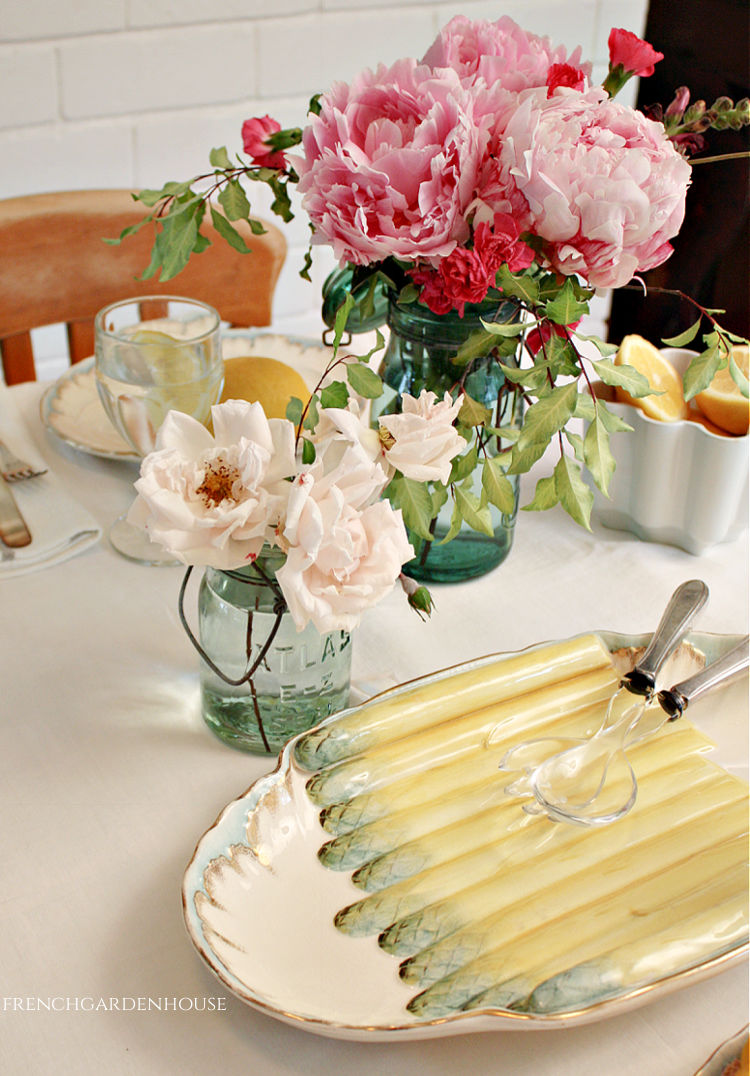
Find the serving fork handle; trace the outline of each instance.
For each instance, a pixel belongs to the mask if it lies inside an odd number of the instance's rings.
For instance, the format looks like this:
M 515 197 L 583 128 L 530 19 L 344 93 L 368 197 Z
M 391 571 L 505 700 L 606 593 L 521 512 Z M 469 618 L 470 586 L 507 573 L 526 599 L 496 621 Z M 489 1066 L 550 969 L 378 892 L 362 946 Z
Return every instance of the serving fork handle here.
M 648 696 L 653 694 L 656 682 L 656 674 L 666 658 L 680 641 L 694 617 L 707 601 L 709 593 L 708 588 L 704 582 L 696 579 L 681 584 L 672 595 L 668 604 L 646 650 L 637 665 L 623 677 L 623 685 L 633 693 Z
M 699 672 L 667 690 L 660 691 L 656 697 L 672 722 L 680 717 L 689 704 L 715 687 L 730 681 L 750 665 L 750 654 L 748 647 L 750 636 L 745 636 L 737 645 L 716 661 Z

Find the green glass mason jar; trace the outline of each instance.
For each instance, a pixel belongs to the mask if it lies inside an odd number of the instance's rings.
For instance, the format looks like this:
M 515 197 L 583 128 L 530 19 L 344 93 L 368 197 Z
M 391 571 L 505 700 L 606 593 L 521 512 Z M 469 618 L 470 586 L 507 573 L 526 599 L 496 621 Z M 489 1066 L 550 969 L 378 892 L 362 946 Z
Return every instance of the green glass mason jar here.
M 461 345 L 474 333 L 482 330 L 481 320 L 511 320 L 517 309 L 515 303 L 491 301 L 466 307 L 462 318 L 456 310 L 439 316 L 422 303 L 399 304 L 391 299 L 387 319 L 390 333 L 380 372 L 385 386 L 385 393 L 373 406 L 373 421 L 381 414 L 399 412 L 402 393 L 417 397 L 423 389 L 432 390 L 441 400 L 447 390 L 455 399 L 460 381 L 468 395 L 490 410 L 494 427 L 519 425 L 523 401 L 506 377 L 492 352 L 473 360 L 468 367 L 458 366 L 452 361 Z M 510 552 L 518 506 L 518 476 L 508 476 L 513 490 L 513 511 L 503 512 L 490 504 L 493 535 L 478 532 L 464 522 L 457 535 L 447 543 L 441 544 L 451 528 L 453 501 L 449 498 L 433 522 L 433 540 L 429 542 L 410 532 L 409 536 L 417 555 L 403 570 L 418 581 L 443 583 L 458 582 L 483 575 L 499 565 Z M 480 462 L 465 487 L 479 499 L 482 492 Z M 487 442 L 483 451 L 493 456 L 510 446 L 493 436 Z M 502 363 L 515 366 L 515 357 L 503 356 Z
M 275 572 L 284 559 L 280 550 L 265 551 L 255 564 L 231 572 L 205 568 L 198 593 L 198 640 L 194 637 L 185 620 L 181 600 L 180 608 L 184 626 L 202 658 L 200 675 L 203 718 L 210 729 L 227 744 L 255 754 L 275 754 L 291 738 L 348 705 L 349 698 L 352 646 L 350 634 L 344 630 L 321 634 L 311 623 L 298 632 L 276 582 Z

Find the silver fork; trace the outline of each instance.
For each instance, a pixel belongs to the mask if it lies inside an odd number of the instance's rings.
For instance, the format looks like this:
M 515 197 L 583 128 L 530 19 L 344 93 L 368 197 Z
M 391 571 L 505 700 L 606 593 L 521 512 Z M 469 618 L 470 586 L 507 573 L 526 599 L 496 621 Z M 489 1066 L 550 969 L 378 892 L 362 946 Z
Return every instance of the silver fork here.
M 46 469 L 37 470 L 10 451 L 4 443 L 0 440 L 0 474 L 9 483 L 21 481 L 34 477 L 40 476 L 46 473 Z

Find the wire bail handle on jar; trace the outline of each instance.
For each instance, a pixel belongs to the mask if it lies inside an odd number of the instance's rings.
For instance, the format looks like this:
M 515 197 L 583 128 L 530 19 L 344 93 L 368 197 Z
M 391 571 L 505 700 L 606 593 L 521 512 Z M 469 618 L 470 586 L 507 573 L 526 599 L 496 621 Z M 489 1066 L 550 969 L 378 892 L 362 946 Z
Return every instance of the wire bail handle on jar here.
M 252 580 L 253 585 L 268 586 L 276 595 L 273 607 L 275 621 L 257 657 L 248 670 L 238 679 L 227 677 L 212 660 L 201 645 L 188 624 L 184 608 L 184 600 L 187 586 L 194 566 L 188 566 L 180 588 L 178 602 L 178 610 L 181 623 L 190 641 L 200 656 L 214 673 L 229 685 L 237 687 L 249 682 L 264 659 L 270 648 L 280 626 L 282 618 L 287 609 L 286 603 L 277 586 L 262 570 L 257 564 L 252 565 L 258 573 L 258 578 Z M 235 571 L 224 570 L 224 574 L 244 583 L 250 583 L 247 577 Z

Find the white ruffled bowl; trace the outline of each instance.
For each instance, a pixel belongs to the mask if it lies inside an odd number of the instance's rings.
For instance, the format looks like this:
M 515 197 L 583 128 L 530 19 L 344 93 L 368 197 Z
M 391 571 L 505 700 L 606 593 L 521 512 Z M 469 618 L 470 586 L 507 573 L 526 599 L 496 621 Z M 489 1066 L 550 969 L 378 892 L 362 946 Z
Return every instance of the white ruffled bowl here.
M 607 407 L 633 426 L 633 432 L 612 434 L 611 445 L 617 467 L 610 484 L 610 499 L 605 498 L 595 487 L 594 520 L 608 528 L 630 531 L 643 540 L 677 546 L 697 556 L 714 545 L 735 539 L 746 528 L 748 520 L 748 472 L 750 436 L 717 435 L 696 421 L 659 422 L 648 417 L 635 407 L 607 400 Z M 661 351 L 681 375 L 695 353 L 684 349 L 666 348 Z

